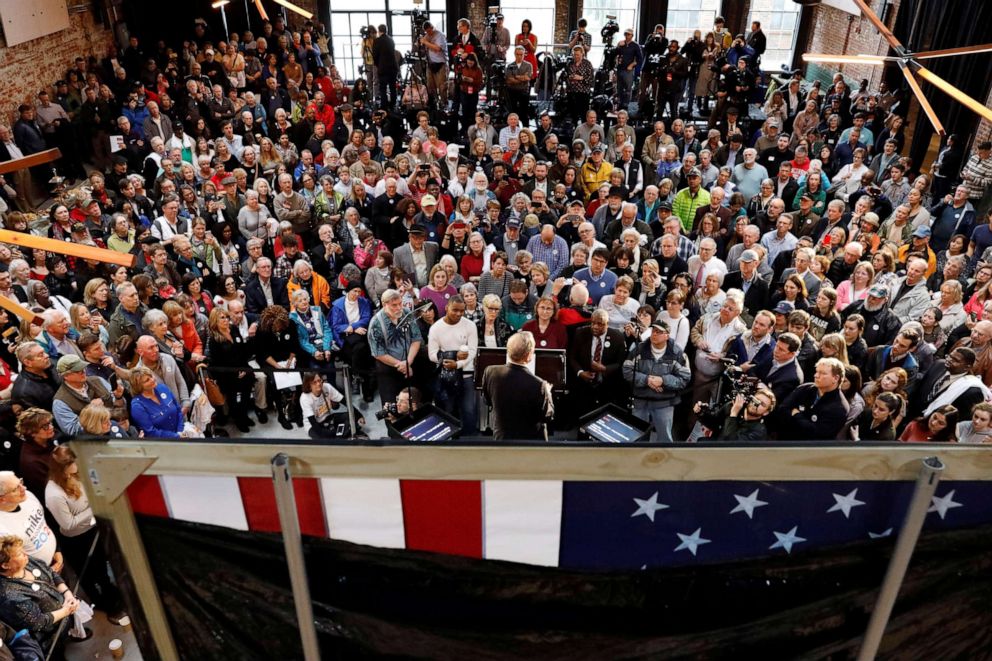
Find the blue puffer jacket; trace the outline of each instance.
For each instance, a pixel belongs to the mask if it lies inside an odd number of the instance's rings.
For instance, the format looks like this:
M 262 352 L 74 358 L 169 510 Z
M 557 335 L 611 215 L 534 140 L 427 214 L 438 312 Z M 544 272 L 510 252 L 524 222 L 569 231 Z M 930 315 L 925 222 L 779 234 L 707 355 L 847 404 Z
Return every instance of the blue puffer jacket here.
M 623 364 L 624 381 L 633 382 L 633 398 L 662 403 L 666 406 L 674 406 L 678 404 L 682 393 L 691 382 L 691 373 L 685 354 L 672 341 L 668 342 L 665 352 L 660 359 L 655 359 L 649 339 L 634 347 Z M 648 387 L 647 382 L 649 376 L 660 376 L 663 380 L 663 388 L 660 393 Z

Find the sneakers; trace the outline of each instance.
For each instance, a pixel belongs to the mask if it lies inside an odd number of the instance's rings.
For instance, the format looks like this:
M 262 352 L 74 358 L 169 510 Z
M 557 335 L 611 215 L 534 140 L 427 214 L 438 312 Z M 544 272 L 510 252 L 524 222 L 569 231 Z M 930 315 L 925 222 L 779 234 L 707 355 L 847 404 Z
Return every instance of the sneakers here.
M 257 407 L 255 410 L 257 419 L 259 423 L 263 424 L 267 423 L 269 419 L 266 411 Z

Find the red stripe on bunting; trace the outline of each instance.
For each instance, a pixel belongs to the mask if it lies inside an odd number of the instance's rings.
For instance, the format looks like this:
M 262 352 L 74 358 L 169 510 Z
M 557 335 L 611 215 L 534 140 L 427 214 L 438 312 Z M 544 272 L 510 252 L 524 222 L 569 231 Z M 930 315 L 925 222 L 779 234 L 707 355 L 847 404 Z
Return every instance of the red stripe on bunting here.
M 166 518 L 170 518 L 170 514 L 158 476 L 140 475 L 127 487 L 127 494 L 133 513 L 142 514 Z
M 273 482 L 268 478 L 260 478 L 238 477 L 238 483 L 250 531 L 267 532 L 281 532 Z M 306 535 L 321 537 L 327 537 L 327 533 L 319 483 L 316 478 L 294 478 L 293 483 L 301 532 Z
M 406 544 L 407 549 L 422 550 L 479 558 L 483 557 L 482 483 L 478 481 L 456 481 L 400 480 Z

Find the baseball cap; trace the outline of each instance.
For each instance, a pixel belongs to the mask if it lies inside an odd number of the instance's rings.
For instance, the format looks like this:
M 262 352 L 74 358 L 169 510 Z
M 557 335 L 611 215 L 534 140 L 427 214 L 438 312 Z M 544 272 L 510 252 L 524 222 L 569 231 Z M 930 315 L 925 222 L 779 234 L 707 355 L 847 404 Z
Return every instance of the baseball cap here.
M 913 232 L 912 236 L 919 238 L 929 238 L 931 235 L 931 231 L 928 227 L 920 226 Z
M 421 199 L 421 207 L 433 206 L 437 206 L 437 200 L 431 194 L 425 194 Z
M 457 157 L 459 153 L 459 149 L 457 145 L 453 144 L 449 144 L 447 147 L 447 154 L 449 158 Z
M 71 229 L 71 233 L 83 233 L 87 231 L 85 224 L 78 222 L 72 224 Z
M 875 298 L 888 298 L 889 294 L 888 288 L 882 285 L 874 285 L 868 290 L 868 295 Z
M 578 199 L 574 199 L 568 203 L 567 207 L 575 207 L 573 206 L 583 207 L 585 206 L 582 200 Z
M 695 167 L 693 167 L 688 171 L 687 176 L 688 177 L 701 177 L 701 173 L 699 169 Z
M 748 262 L 754 262 L 759 261 L 757 253 L 753 250 L 748 249 L 743 251 L 739 257 L 739 261 Z
M 662 321 L 656 321 L 651 324 L 650 328 L 654 330 L 658 330 L 666 333 L 670 333 L 670 329 L 667 323 Z
M 598 144 L 591 148 L 591 153 L 603 153 L 607 150 L 602 145 Z
M 664 201 L 660 203 L 658 207 L 659 211 L 663 210 L 672 211 L 672 206 L 670 202 Z
M 780 120 L 776 119 L 773 118 L 768 121 L 768 127 L 771 128 L 781 128 L 781 124 Z
M 57 372 L 61 375 L 68 373 L 76 373 L 85 371 L 87 365 L 85 361 L 75 354 L 61 356 L 57 363 Z
M 776 306 L 773 311 L 776 314 L 780 314 L 787 315 L 792 313 L 795 309 L 793 304 L 785 300 L 779 302 Z
M 512 218 L 506 221 L 506 228 L 520 228 L 521 224 L 520 220 L 516 218 Z

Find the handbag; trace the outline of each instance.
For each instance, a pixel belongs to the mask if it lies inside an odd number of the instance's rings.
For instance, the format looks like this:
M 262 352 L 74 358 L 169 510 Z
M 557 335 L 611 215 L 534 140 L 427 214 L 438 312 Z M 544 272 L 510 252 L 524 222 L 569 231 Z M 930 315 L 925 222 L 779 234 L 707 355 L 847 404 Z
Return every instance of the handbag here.
M 226 402 L 226 398 L 215 379 L 209 376 L 206 365 L 201 363 L 197 368 L 199 378 L 204 391 L 207 395 L 208 400 L 212 406 L 217 407 L 223 406 Z

